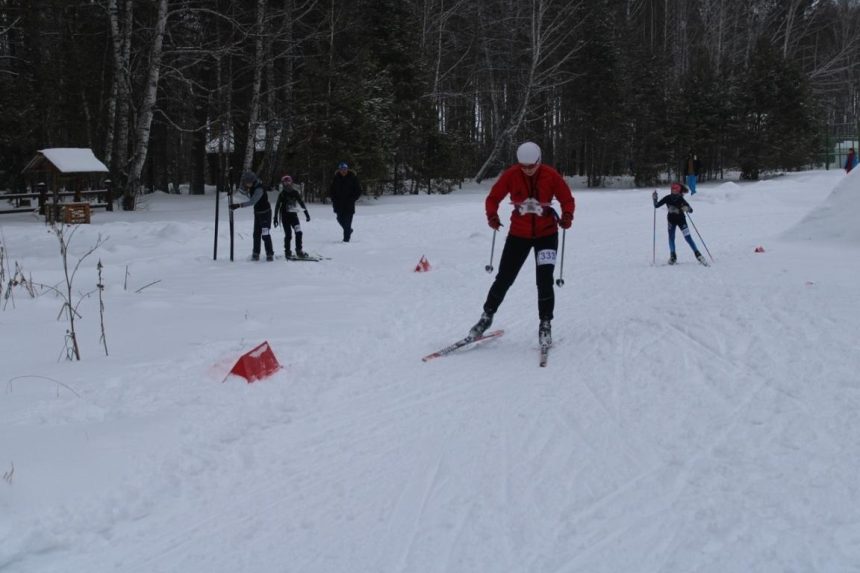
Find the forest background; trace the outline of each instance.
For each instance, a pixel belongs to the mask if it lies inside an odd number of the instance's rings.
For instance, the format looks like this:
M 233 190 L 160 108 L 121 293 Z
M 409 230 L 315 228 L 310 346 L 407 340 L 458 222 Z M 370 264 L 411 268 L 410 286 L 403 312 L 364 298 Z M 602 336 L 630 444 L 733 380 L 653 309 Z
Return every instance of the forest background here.
M 589 186 L 600 187 L 608 177 L 629 176 L 640 187 L 677 177 L 690 150 L 702 160 L 701 180 L 721 177 L 727 169 L 754 180 L 773 170 L 792 170 L 839 160 L 832 154 L 839 141 L 856 139 L 860 123 L 860 0 L 0 0 L 0 189 L 23 189 L 27 184 L 20 171 L 40 148 L 89 147 L 110 167 L 112 183 L 130 199 L 143 190 L 204 192 L 204 185 L 235 183 L 242 169 L 254 169 L 268 185 L 287 172 L 303 184 L 308 199 L 321 198 L 339 160 L 351 163 L 370 193 L 447 192 L 464 179 L 493 177 L 512 159 L 517 143 L 530 138 L 543 146 L 544 160 L 568 175 L 584 176 Z

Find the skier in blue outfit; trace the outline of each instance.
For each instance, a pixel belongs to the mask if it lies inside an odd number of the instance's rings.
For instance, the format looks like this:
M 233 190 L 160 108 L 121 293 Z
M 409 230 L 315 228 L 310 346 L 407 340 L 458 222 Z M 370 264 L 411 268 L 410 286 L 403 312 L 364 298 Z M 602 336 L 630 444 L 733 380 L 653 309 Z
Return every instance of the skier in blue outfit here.
M 693 251 L 696 258 L 701 264 L 708 266 L 706 260 L 699 251 L 689 231 L 685 214 L 694 212 L 692 208 L 683 196 L 687 189 L 682 183 L 672 183 L 670 193 L 658 201 L 658 195 L 656 190 L 652 193 L 652 198 L 655 209 L 666 204 L 668 211 L 667 217 L 668 223 L 668 233 L 670 252 L 669 264 L 674 265 L 677 261 L 675 241 L 676 228 L 680 228 L 686 241 Z

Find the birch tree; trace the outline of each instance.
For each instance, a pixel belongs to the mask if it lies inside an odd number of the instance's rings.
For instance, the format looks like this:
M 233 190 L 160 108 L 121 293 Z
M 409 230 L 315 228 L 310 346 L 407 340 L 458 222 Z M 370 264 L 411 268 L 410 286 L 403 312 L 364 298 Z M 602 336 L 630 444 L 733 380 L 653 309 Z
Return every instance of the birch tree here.
M 256 17 L 254 29 L 254 55 L 252 91 L 248 124 L 248 131 L 242 168 L 244 172 L 253 169 L 253 160 L 256 147 L 257 129 L 260 112 L 262 85 L 262 75 L 265 64 L 264 51 L 265 20 L 267 0 L 256 0 Z
M 131 58 L 133 23 L 133 0 L 125 0 L 120 14 L 119 0 L 108 0 L 108 14 L 112 39 L 113 79 L 108 107 L 108 118 L 104 152 L 107 165 L 113 165 L 124 182 L 127 169 L 129 138 L 129 119 L 131 88 Z
M 163 40 L 168 17 L 168 0 L 158 0 L 158 8 L 152 40 L 152 47 L 149 60 L 147 79 L 142 101 L 138 113 L 138 119 L 135 132 L 135 145 L 124 195 L 123 208 L 127 210 L 134 210 L 134 200 L 139 188 L 140 178 L 147 155 L 149 144 L 153 112 L 155 106 L 161 69 Z
M 565 65 L 580 47 L 575 38 L 579 27 L 579 21 L 575 16 L 580 4 L 566 0 L 531 0 L 526 7 L 526 12 L 520 21 L 513 22 L 515 26 L 523 26 L 526 31 L 526 44 L 527 64 L 523 74 L 524 78 L 518 94 L 520 102 L 496 138 L 493 147 L 474 177 L 477 182 L 482 181 L 505 147 L 510 145 L 513 137 L 522 127 L 533 98 L 540 93 L 546 92 L 563 83 L 567 79 L 564 73 Z

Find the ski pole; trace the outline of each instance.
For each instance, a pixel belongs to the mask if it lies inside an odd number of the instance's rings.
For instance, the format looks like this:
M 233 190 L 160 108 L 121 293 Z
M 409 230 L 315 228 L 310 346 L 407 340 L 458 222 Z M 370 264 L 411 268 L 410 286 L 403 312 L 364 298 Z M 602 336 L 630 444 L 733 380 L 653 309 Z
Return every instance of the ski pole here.
M 493 265 L 494 249 L 497 232 L 497 229 L 494 229 L 493 237 L 491 245 L 491 251 L 490 264 L 485 266 L 485 271 L 488 273 L 492 273 L 494 269 Z
M 233 202 L 233 190 L 231 185 L 228 189 L 228 200 L 229 222 L 230 246 L 230 253 L 229 258 L 231 262 L 234 261 L 234 213 L 232 208 Z
M 217 260 L 218 248 L 218 241 L 219 219 L 219 212 L 220 202 L 222 187 L 219 180 L 216 190 L 215 195 L 216 200 L 215 205 L 215 220 L 214 227 L 213 256 L 213 260 Z
M 652 265 L 656 265 L 656 217 L 657 209 L 658 208 L 654 207 L 653 212 L 653 221 L 652 244 Z
M 561 257 L 559 278 L 556 281 L 556 285 L 560 287 L 564 286 L 563 272 L 564 258 L 565 249 L 566 229 L 563 229 L 562 236 L 562 240 Z
M 695 225 L 692 218 L 688 212 L 687 216 L 697 235 L 702 243 L 712 262 L 714 262 L 714 259 L 701 235 Z

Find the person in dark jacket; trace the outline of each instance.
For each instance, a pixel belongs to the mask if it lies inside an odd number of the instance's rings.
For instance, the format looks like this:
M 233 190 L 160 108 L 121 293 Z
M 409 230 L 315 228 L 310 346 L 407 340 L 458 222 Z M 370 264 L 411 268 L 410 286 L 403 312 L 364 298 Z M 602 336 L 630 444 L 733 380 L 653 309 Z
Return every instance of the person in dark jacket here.
M 307 254 L 303 250 L 303 233 L 298 215 L 299 207 L 303 211 L 306 222 L 310 222 L 310 216 L 305 204 L 302 199 L 300 193 L 293 186 L 293 181 L 291 175 L 284 175 L 281 180 L 281 190 L 276 201 L 274 217 L 274 228 L 278 227 L 282 221 L 285 235 L 284 242 L 285 257 L 289 258 L 293 256 L 291 245 L 292 236 L 294 231 L 296 242 L 296 258 L 307 258 Z
M 354 171 L 350 170 L 347 163 L 341 161 L 330 185 L 329 195 L 338 222 L 343 230 L 343 242 L 349 242 L 353 232 L 352 223 L 355 211 L 355 204 L 362 192 L 358 178 Z
M 701 164 L 696 154 L 691 151 L 688 155 L 684 165 L 684 173 L 687 186 L 690 191 L 691 195 L 695 195 L 697 191 L 696 192 L 697 179 L 700 173 Z
M 667 206 L 668 235 L 670 251 L 669 265 L 674 265 L 677 260 L 675 242 L 675 236 L 676 228 L 680 228 L 686 241 L 693 251 L 696 258 L 701 264 L 708 266 L 706 261 L 697 248 L 688 228 L 685 214 L 694 212 L 692 208 L 682 195 L 686 192 L 686 187 L 680 183 L 672 183 L 670 193 L 658 201 L 658 195 L 656 190 L 652 193 L 652 198 L 655 209 L 663 205 Z
M 252 260 L 259 261 L 261 240 L 265 246 L 267 262 L 274 260 L 274 254 L 270 231 L 272 212 L 268 197 L 263 185 L 254 172 L 246 170 L 240 178 L 240 192 L 249 197 L 248 201 L 230 204 L 230 209 L 234 209 L 254 206 L 254 214 Z
M 857 156 L 853 147 L 851 147 L 848 152 L 846 157 L 846 161 L 844 167 L 846 173 L 850 173 L 851 170 L 858 165 L 858 160 Z
M 471 339 L 480 336 L 489 328 L 495 314 L 529 254 L 533 249 L 536 269 L 539 323 L 538 335 L 541 347 L 548 347 L 552 344 L 551 329 L 555 302 L 553 280 L 558 244 L 558 227 L 565 229 L 571 228 L 575 207 L 575 202 L 569 186 L 555 169 L 542 163 L 540 146 L 532 142 L 524 142 L 517 150 L 518 163 L 505 170 L 493 186 L 485 201 L 485 207 L 488 224 L 495 232 L 502 226 L 498 214 L 499 204 L 509 195 L 514 207 L 510 221 L 510 228 L 500 260 L 498 273 L 488 293 L 480 319 L 469 332 Z M 560 203 L 561 218 L 551 206 L 554 199 Z

